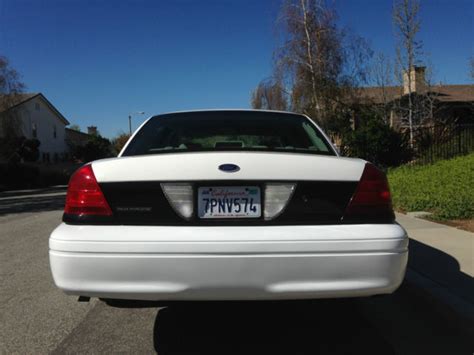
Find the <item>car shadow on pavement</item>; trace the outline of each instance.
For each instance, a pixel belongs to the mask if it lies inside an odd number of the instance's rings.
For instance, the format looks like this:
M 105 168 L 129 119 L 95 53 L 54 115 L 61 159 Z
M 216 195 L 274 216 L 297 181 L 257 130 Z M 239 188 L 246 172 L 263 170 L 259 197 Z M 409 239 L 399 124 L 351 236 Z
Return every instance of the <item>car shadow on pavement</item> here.
M 448 289 L 452 293 L 460 297 L 473 304 L 474 304 L 474 279 L 469 275 L 463 272 L 457 259 L 441 250 L 440 250 L 410 238 L 408 267 L 417 272 Z
M 377 330 L 360 315 L 353 300 L 332 300 L 299 301 L 289 302 L 225 302 L 221 303 L 211 302 L 173 305 L 162 309 L 158 312 L 154 327 L 154 346 L 159 355 L 182 354 L 357 354 L 390 354 L 394 353 L 390 345 L 379 335 Z
M 65 195 L 47 196 L 43 196 L 39 195 L 34 197 L 22 198 L 9 198 L 4 200 L 0 200 L 0 216 L 11 214 L 14 214 L 30 212 L 44 212 L 58 210 L 63 210 L 65 203 Z

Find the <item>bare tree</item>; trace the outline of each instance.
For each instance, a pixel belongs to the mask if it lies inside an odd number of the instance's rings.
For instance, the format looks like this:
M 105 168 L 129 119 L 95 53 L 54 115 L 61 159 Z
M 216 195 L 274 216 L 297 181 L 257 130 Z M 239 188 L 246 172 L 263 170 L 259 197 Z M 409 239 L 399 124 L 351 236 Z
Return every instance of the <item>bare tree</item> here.
M 352 118 L 351 108 L 359 98 L 356 88 L 366 82 L 369 59 L 372 53 L 366 41 L 352 32 L 339 27 L 334 7 L 328 5 L 328 0 L 286 0 L 283 4 L 277 22 L 279 33 L 279 45 L 274 52 L 273 79 L 261 82 L 253 92 L 251 99 L 253 107 L 287 109 L 308 114 L 327 130 L 336 132 L 349 125 Z
M 0 56 L 0 95 L 17 94 L 22 93 L 25 87 L 25 86 L 20 80 L 20 76 L 18 72 L 9 65 L 9 60 L 4 56 Z
M 304 63 L 306 64 L 311 84 L 310 105 L 318 109 L 320 108 L 317 86 L 317 76 L 321 77 L 323 61 L 321 51 L 316 51 L 317 63 L 314 62 L 312 53 L 315 46 L 322 46 L 323 37 L 323 33 L 326 29 L 322 26 L 323 20 L 326 26 L 330 20 L 331 14 L 321 6 L 321 2 L 314 4 L 315 13 L 310 12 L 309 4 L 307 0 L 300 0 L 300 7 L 301 16 L 300 20 L 304 34 L 304 39 L 303 43 L 305 51 Z M 314 23 L 312 27 L 310 21 Z M 295 26 L 296 30 L 300 26 Z M 309 35 L 314 32 L 313 36 Z M 320 65 L 316 68 L 317 64 L 321 64 Z M 292 19 L 298 21 L 297 18 Z
M 265 80 L 260 82 L 256 88 L 252 93 L 251 102 L 252 107 L 256 109 L 262 109 L 275 110 L 286 111 L 288 108 L 288 101 L 287 94 L 281 82 L 277 80 Z
M 407 93 L 408 104 L 407 111 L 410 139 L 410 145 L 413 146 L 413 97 L 412 83 L 413 79 L 411 73 L 412 68 L 418 63 L 418 58 L 421 53 L 422 43 L 416 39 L 420 29 L 421 23 L 418 16 L 420 8 L 419 0 L 395 0 L 393 11 L 393 21 L 397 37 L 397 43 L 396 54 L 398 70 L 398 77 L 403 86 L 403 81 L 407 82 Z
M 380 52 L 375 57 L 371 72 L 372 80 L 375 85 L 380 89 L 380 97 L 377 98 L 380 104 L 376 103 L 373 106 L 380 114 L 386 124 L 388 124 L 390 119 L 391 105 L 392 97 L 389 93 L 388 88 L 393 85 L 393 67 L 392 62 L 389 57 L 384 54 Z
M 439 100 L 439 89 L 443 86 L 442 82 L 434 83 L 434 68 L 432 64 L 428 59 L 426 61 L 424 80 L 424 94 L 417 98 L 419 102 L 418 107 L 418 112 L 415 113 L 419 120 L 414 123 L 423 124 L 427 123 L 434 124 L 447 124 L 446 120 L 447 118 L 438 115 L 440 109 Z M 448 118 L 452 121 L 452 117 Z
M 473 82 L 474 80 L 474 56 L 472 56 L 469 60 L 469 70 L 470 78 Z
M 20 76 L 18 72 L 10 66 L 8 59 L 4 56 L 0 56 L 0 121 L 1 125 L 0 127 L 3 137 L 17 137 L 20 133 L 20 120 L 15 110 L 10 109 L 18 100 L 19 96 L 24 91 L 25 85 L 20 80 Z
M 342 70 L 343 58 L 343 51 L 341 47 L 342 33 L 335 23 L 336 15 L 333 9 L 327 6 L 324 0 L 290 0 L 285 3 L 282 9 L 280 21 L 285 32 L 284 44 L 277 52 L 277 65 L 283 73 L 289 76 L 292 83 L 291 98 L 293 109 L 310 114 L 318 120 L 321 124 L 326 125 L 331 107 L 336 96 L 334 92 L 337 87 L 337 80 Z
M 350 101 L 347 97 L 353 95 L 352 88 L 365 79 L 364 65 L 371 53 L 366 42 L 361 38 L 351 34 L 338 26 L 337 21 L 337 15 L 333 7 L 329 6 L 325 0 L 288 0 L 282 8 L 279 20 L 280 27 L 283 31 L 282 44 L 275 52 L 275 70 L 282 77 L 291 97 L 291 108 L 296 111 L 307 113 L 320 122 L 323 126 L 328 127 L 332 118 Z

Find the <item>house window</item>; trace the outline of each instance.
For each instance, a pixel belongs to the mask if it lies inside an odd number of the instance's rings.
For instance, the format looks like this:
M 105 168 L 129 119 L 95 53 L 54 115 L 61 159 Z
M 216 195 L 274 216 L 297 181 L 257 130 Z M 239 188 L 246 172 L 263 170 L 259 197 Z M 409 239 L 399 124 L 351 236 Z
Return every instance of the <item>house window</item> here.
M 40 110 L 40 104 L 39 103 L 35 103 L 35 110 L 38 111 Z
M 33 138 L 37 138 L 37 127 L 36 123 L 33 123 L 32 126 L 32 136 Z
M 53 138 L 57 138 L 57 134 L 56 127 L 54 124 L 53 129 Z

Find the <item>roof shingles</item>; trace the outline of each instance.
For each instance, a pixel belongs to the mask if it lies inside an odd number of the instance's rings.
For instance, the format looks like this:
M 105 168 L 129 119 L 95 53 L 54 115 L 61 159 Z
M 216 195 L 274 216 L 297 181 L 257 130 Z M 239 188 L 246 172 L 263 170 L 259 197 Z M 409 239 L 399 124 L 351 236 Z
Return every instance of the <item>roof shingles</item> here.
M 429 91 L 436 95 L 437 100 L 444 102 L 474 102 L 474 85 L 437 85 L 429 88 Z M 403 96 L 403 88 L 399 86 L 389 86 L 385 87 L 366 87 L 360 89 L 360 98 L 365 102 L 379 103 L 390 102 Z

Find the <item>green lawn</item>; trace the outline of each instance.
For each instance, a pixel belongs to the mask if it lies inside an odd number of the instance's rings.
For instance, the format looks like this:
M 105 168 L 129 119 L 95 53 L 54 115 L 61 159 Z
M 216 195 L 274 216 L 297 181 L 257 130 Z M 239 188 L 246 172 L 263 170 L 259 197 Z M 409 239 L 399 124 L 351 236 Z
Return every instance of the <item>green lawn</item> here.
M 439 161 L 432 165 L 418 166 L 404 166 L 388 170 L 388 175 L 394 207 L 399 210 L 406 211 L 429 211 L 433 213 L 433 218 L 438 220 L 449 219 L 465 219 L 474 217 L 474 153 L 465 156 Z

